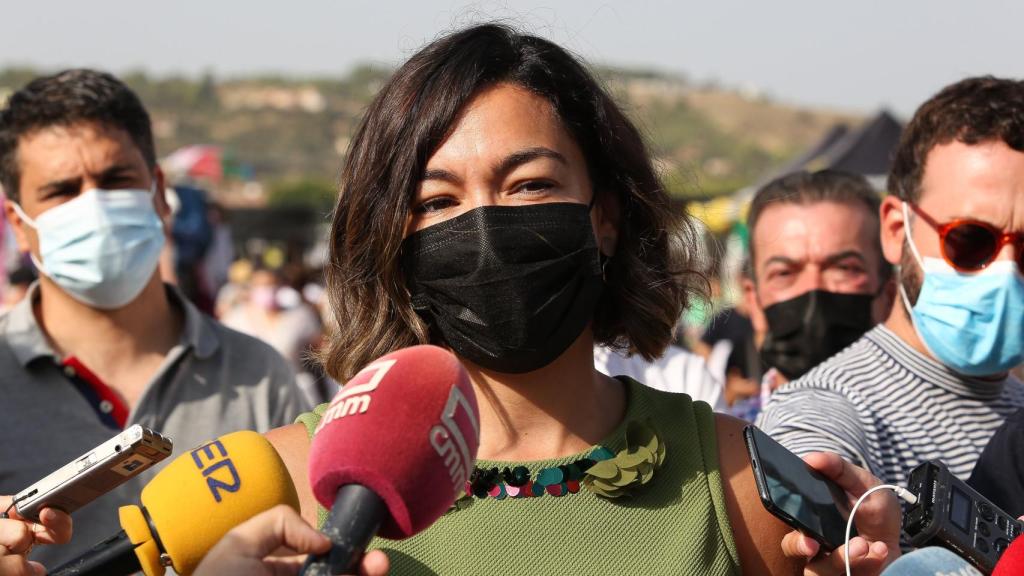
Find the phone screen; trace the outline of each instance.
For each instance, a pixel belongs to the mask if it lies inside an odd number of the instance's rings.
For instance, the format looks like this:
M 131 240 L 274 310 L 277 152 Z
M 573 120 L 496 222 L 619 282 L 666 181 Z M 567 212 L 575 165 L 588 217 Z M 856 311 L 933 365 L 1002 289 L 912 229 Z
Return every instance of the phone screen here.
M 831 549 L 841 546 L 845 540 L 846 520 L 840 510 L 847 510 L 846 494 L 839 487 L 809 467 L 798 457 L 755 427 L 749 425 L 744 432 L 751 455 L 754 471 L 762 498 L 768 509 L 790 524 L 820 541 Z

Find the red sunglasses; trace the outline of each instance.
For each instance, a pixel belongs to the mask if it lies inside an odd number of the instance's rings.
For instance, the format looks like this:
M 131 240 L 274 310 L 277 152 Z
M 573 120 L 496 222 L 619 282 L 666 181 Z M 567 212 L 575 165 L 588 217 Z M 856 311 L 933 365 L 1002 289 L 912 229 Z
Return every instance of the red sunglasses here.
M 959 272 L 975 272 L 983 269 L 993 262 L 998 254 L 1006 244 L 1012 244 L 1015 249 L 1016 261 L 1019 269 L 1024 273 L 1024 234 L 1006 232 L 988 223 L 972 219 L 956 219 L 944 224 L 940 224 L 913 203 L 907 203 L 920 218 L 939 233 L 941 253 L 945 261 Z

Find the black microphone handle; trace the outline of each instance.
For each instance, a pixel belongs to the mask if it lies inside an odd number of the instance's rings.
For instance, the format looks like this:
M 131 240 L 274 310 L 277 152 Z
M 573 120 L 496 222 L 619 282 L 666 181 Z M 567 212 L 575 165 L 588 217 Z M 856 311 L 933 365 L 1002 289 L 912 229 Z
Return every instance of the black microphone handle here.
M 376 533 L 387 513 L 387 508 L 381 497 L 367 487 L 355 483 L 340 487 L 322 531 L 332 541 L 332 546 L 328 554 L 309 557 L 303 567 L 301 574 L 308 576 L 334 576 L 344 574 L 356 574 L 358 565 L 367 546 Z
M 130 542 L 126 533 L 122 530 L 113 536 L 94 545 L 91 549 L 74 559 L 49 572 L 49 576 L 95 575 L 112 576 L 127 576 L 143 570 L 135 552 L 135 545 Z

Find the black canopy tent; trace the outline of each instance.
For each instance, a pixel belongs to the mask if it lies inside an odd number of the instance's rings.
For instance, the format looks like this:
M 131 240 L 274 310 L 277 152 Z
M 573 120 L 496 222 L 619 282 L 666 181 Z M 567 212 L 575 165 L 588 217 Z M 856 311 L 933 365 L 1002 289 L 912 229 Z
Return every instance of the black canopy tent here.
M 788 173 L 803 170 L 835 169 L 864 175 L 878 191 L 884 189 L 886 177 L 890 168 L 892 156 L 898 144 L 904 125 L 887 110 L 882 110 L 854 130 L 843 124 L 835 125 L 813 146 L 784 165 L 772 171 L 755 185 L 740 191 L 739 195 L 746 201 L 759 188 L 771 180 Z

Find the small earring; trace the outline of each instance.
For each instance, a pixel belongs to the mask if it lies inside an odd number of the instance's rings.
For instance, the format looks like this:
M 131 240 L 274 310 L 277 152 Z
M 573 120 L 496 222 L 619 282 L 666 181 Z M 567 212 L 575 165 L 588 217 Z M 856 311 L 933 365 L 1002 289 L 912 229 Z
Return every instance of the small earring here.
M 601 270 L 602 281 L 606 283 L 607 281 L 606 276 L 606 272 L 607 266 L 611 258 L 601 253 L 600 256 L 601 264 L 600 262 Z

